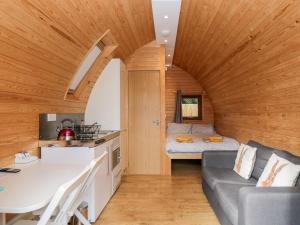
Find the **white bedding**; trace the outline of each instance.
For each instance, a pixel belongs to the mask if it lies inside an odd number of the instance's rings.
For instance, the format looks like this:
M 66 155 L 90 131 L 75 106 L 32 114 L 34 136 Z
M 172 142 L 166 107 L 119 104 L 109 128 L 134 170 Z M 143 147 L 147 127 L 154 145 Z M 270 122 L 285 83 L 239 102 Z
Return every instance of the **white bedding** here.
M 208 136 L 197 134 L 168 134 L 167 139 L 166 147 L 166 151 L 169 153 L 202 153 L 203 151 L 210 150 L 238 150 L 239 146 L 239 144 L 236 140 L 231 138 L 225 137 L 224 138 L 223 142 L 217 143 L 210 143 L 212 142 L 207 143 L 203 141 L 203 138 Z M 180 143 L 176 141 L 176 137 L 178 137 L 179 136 L 189 136 L 193 138 L 193 143 Z

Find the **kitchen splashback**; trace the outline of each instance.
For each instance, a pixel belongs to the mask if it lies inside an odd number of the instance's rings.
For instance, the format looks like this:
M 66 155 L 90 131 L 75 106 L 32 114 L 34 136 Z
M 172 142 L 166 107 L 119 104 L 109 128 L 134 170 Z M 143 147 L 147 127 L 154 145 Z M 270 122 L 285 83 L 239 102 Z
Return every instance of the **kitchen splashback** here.
M 61 121 L 65 119 L 69 119 L 73 120 L 75 124 L 80 124 L 83 119 L 84 121 L 84 114 L 40 114 L 39 117 L 39 139 L 42 140 L 56 139 L 58 134 L 56 130 L 57 128 L 61 126 Z

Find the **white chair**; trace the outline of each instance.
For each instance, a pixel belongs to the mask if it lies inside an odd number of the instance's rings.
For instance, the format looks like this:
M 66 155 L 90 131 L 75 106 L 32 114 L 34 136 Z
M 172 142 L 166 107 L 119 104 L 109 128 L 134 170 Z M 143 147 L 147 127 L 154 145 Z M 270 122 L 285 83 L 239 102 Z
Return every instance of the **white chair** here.
M 82 188 L 86 181 L 89 175 L 91 170 L 90 166 L 88 166 L 75 178 L 61 185 L 58 189 L 48 205 L 45 210 L 41 216 L 39 221 L 29 220 L 20 220 L 13 224 L 16 225 L 45 225 L 49 224 L 58 225 L 67 225 L 70 219 L 74 214 L 73 207 L 72 207 L 78 196 L 80 195 Z M 54 213 L 56 209 L 59 209 L 54 219 L 55 220 L 50 220 Z
M 104 160 L 105 156 L 109 153 L 105 152 L 102 155 L 96 159 L 93 160 L 90 164 L 91 170 L 87 179 L 84 185 L 83 186 L 81 191 L 77 199 L 75 204 L 73 205 L 75 212 L 76 213 L 74 213 L 77 218 L 79 222 L 78 225 L 80 224 L 80 222 L 84 224 L 85 225 L 91 225 L 89 221 L 84 217 L 78 209 L 78 207 L 79 209 L 81 204 L 84 204 L 84 198 L 87 191 L 90 187 L 94 180 L 95 176 L 97 173 L 101 163 Z
M 84 198 L 87 191 L 94 180 L 95 176 L 98 171 L 100 165 L 103 160 L 108 153 L 104 152 L 101 156 L 95 159 L 88 165 L 89 171 L 89 172 L 82 186 L 72 204 L 70 207 L 69 212 L 76 216 L 79 222 L 83 223 L 85 225 L 91 225 L 89 221 L 84 217 L 78 209 L 83 202 L 84 202 Z M 43 208 L 32 213 L 35 215 L 43 215 L 45 211 L 49 207 L 45 208 L 47 207 Z M 52 212 L 52 216 L 56 216 L 59 212 L 59 208 L 62 208 L 61 204 L 58 204 L 54 210 Z M 22 224 L 16 224 L 16 223 L 12 225 L 24 225 Z

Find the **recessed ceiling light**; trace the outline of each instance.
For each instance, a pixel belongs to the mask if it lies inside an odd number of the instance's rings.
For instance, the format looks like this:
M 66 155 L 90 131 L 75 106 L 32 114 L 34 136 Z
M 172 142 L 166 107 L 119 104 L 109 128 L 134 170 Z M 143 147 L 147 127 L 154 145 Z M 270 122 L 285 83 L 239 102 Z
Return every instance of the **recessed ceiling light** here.
M 169 57 L 172 55 L 170 54 L 166 55 Z
M 166 43 L 169 41 L 166 39 L 163 41 Z
M 167 14 L 166 16 L 165 14 L 164 19 L 168 19 L 169 18 Z
M 164 37 L 168 37 L 170 34 L 170 30 L 166 29 L 165 29 L 161 31 L 162 36 Z

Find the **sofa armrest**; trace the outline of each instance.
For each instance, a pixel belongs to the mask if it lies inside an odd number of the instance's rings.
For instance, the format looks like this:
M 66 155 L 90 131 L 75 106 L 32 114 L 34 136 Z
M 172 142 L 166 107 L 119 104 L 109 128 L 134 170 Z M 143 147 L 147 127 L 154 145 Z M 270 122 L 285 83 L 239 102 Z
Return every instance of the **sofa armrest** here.
M 240 189 L 239 193 L 238 224 L 242 225 L 295 225 L 300 224 L 300 187 L 271 187 L 267 188 L 255 187 L 244 187 Z
M 235 161 L 237 153 L 237 151 L 204 151 L 202 155 L 202 167 L 222 168 L 228 168 L 232 169 L 234 166 Z

